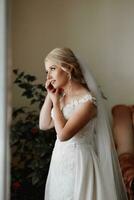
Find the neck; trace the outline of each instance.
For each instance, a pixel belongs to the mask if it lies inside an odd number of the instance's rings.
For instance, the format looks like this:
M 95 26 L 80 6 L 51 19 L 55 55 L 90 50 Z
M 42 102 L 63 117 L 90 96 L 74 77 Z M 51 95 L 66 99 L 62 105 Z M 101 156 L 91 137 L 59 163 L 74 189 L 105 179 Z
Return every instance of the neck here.
M 75 95 L 79 95 L 77 93 L 78 89 L 79 89 L 83 86 L 78 82 L 70 80 L 63 88 L 64 90 L 64 95 L 66 95 L 66 97 L 74 96 Z

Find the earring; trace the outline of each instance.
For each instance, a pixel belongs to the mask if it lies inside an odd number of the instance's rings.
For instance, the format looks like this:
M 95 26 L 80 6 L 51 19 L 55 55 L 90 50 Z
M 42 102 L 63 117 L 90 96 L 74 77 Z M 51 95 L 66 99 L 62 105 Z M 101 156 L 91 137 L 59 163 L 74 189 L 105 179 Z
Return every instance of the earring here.
M 72 85 L 70 81 L 68 82 L 68 86 L 67 93 L 66 94 L 70 96 L 72 92 Z
M 70 81 L 71 79 L 71 73 L 68 73 L 68 77 Z

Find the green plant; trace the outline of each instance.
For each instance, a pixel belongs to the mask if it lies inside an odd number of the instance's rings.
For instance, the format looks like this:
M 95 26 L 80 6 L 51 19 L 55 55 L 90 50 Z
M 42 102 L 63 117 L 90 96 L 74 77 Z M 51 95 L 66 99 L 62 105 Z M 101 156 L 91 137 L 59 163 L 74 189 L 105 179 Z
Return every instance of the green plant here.
M 12 196 L 14 195 L 16 191 L 23 187 L 27 184 L 29 184 L 34 187 L 39 188 L 43 186 L 44 187 L 47 175 L 50 162 L 51 155 L 55 140 L 55 130 L 53 129 L 45 131 L 41 131 L 38 124 L 39 122 L 39 115 L 40 109 L 43 103 L 45 98 L 46 90 L 42 84 L 38 83 L 36 77 L 25 73 L 18 70 L 16 68 L 13 72 L 15 76 L 14 84 L 16 84 L 22 91 L 21 96 L 26 99 L 24 100 L 29 102 L 29 106 L 22 106 L 13 108 L 12 114 L 11 133 L 10 139 L 11 153 L 11 186 Z M 32 109 L 32 104 L 36 104 L 37 109 Z M 18 197 L 11 197 L 15 200 Z M 34 199 L 34 197 L 31 198 Z

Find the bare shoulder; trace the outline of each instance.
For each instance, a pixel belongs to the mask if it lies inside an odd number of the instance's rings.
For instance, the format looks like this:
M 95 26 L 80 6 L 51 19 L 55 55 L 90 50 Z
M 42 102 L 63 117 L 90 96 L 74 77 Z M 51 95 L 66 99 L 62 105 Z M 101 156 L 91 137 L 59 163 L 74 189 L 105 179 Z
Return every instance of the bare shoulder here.
M 84 101 L 80 104 L 79 105 L 75 110 L 75 116 L 81 116 L 81 114 L 86 115 L 84 116 L 89 116 L 90 119 L 96 116 L 97 114 L 97 107 L 92 101 L 88 100 L 87 100 L 85 101 Z

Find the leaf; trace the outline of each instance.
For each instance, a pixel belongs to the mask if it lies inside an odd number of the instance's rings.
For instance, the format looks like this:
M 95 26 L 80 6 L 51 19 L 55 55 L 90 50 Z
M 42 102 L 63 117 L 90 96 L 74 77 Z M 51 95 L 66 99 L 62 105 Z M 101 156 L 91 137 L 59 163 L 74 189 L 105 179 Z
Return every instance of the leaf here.
M 47 89 L 42 85 L 44 84 L 38 84 L 37 88 L 42 89 L 40 90 L 45 91 Z
M 21 78 L 24 74 L 24 72 L 21 72 L 18 76 L 18 78 Z
M 28 91 L 24 91 L 22 94 L 22 96 L 26 96 L 28 98 L 33 98 L 33 94 L 31 90 L 26 90 Z
M 14 139 L 10 141 L 11 146 L 14 146 L 17 142 L 18 144 L 19 139 L 17 138 Z
M 32 99 L 31 102 L 31 104 L 33 104 L 38 101 L 36 99 Z
M 39 180 L 40 179 L 36 176 L 34 176 L 33 175 L 32 180 L 33 185 L 35 185 Z
M 13 82 L 16 83 L 20 83 L 22 82 L 18 79 L 17 79 Z
M 27 89 L 31 88 L 30 84 L 28 83 L 20 83 L 19 86 L 21 88 Z
M 32 82 L 36 80 L 36 77 L 28 74 L 23 77 L 28 81 L 31 81 Z
M 18 71 L 18 69 L 14 69 L 13 72 L 13 73 L 17 75 Z
M 45 151 L 41 153 L 40 156 L 41 157 L 45 157 L 43 156 L 47 153 Z
M 25 113 L 24 108 L 22 106 L 21 108 L 15 109 L 12 114 L 13 118 L 16 118 L 18 115 L 19 114 Z

